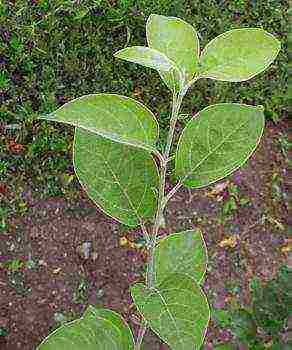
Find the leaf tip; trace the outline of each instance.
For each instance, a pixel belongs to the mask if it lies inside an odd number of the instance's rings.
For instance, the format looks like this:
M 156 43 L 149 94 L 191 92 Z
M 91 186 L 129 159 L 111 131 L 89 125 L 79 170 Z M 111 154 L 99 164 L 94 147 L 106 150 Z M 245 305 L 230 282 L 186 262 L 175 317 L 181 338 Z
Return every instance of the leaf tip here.
M 122 50 L 118 50 L 120 51 L 116 51 L 113 55 L 114 57 L 119 58 L 120 58 L 120 54 Z

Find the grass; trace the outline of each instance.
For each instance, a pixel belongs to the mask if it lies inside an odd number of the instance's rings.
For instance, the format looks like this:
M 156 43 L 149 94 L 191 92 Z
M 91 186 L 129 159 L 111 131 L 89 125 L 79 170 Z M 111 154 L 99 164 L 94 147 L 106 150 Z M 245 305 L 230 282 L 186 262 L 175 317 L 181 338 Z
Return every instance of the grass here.
M 141 100 L 154 111 L 160 122 L 162 139 L 166 134 L 165 129 L 168 122 L 168 103 L 170 95 L 155 71 L 115 59 L 112 53 L 128 45 L 143 45 L 145 41 L 145 20 L 152 13 L 181 17 L 196 27 L 202 46 L 219 34 L 230 29 L 242 27 L 261 27 L 275 35 L 282 41 L 282 50 L 276 61 L 267 72 L 248 82 L 236 84 L 206 80 L 199 81 L 188 95 L 184 104 L 182 113 L 193 114 L 209 104 L 234 101 L 265 106 L 266 117 L 276 121 L 287 112 L 287 61 L 288 2 L 281 0 L 255 1 L 233 0 L 228 1 L 148 0 L 97 0 L 93 1 L 39 0 L 23 1 L 17 0 L 13 2 L 5 1 L 0 2 L 0 63 L 1 67 L 0 82 L 0 181 L 9 184 L 9 190 L 12 196 L 21 191 L 21 184 L 31 180 L 37 193 L 42 196 L 54 196 L 65 195 L 74 188 L 71 154 L 73 138 L 73 128 L 36 120 L 38 115 L 51 112 L 69 100 L 85 94 L 97 92 L 113 92 L 137 98 Z M 187 122 L 188 117 L 180 121 L 183 124 Z

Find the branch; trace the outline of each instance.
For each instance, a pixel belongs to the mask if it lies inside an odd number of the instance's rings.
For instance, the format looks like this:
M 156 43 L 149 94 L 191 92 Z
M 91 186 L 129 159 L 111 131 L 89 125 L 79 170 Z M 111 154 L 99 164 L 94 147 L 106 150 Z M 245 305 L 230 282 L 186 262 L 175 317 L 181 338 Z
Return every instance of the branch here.
M 163 207 L 164 209 L 166 205 L 172 196 L 176 194 L 177 192 L 182 186 L 183 185 L 181 181 L 179 181 L 172 189 L 164 198 L 163 203 Z

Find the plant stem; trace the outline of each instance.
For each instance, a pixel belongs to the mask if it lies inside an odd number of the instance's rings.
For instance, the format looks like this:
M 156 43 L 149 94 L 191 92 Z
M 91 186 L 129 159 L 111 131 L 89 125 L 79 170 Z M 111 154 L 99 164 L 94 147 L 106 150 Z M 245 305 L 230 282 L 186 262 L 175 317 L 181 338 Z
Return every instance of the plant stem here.
M 164 200 L 163 206 L 165 207 L 167 203 L 170 199 L 180 188 L 181 186 L 182 188 L 182 183 L 180 180 L 171 190 L 165 197 Z
M 140 222 L 140 224 L 144 238 L 146 239 L 147 245 L 150 241 L 150 237 L 144 223 L 142 222 Z
M 141 323 L 140 328 L 138 332 L 138 336 L 135 344 L 135 350 L 140 350 L 141 348 L 142 342 L 145 334 L 147 330 L 148 329 L 146 320 L 143 320 L 142 325 Z
M 165 189 L 167 169 L 167 165 L 169 158 L 170 153 L 174 135 L 176 123 L 178 118 L 178 114 L 180 109 L 183 98 L 187 91 L 187 88 L 183 88 L 179 93 L 173 93 L 172 111 L 171 115 L 170 126 L 166 145 L 165 150 L 160 160 L 161 169 L 160 174 L 160 182 L 158 198 L 158 204 L 153 230 L 148 247 L 149 257 L 147 268 L 146 284 L 148 288 L 153 288 L 155 284 L 155 272 L 154 251 L 157 239 L 157 235 L 163 218 L 163 213 L 165 206 Z M 138 335 L 135 346 L 135 350 L 140 350 L 143 339 L 148 327 L 146 320 L 143 320 L 139 330 Z

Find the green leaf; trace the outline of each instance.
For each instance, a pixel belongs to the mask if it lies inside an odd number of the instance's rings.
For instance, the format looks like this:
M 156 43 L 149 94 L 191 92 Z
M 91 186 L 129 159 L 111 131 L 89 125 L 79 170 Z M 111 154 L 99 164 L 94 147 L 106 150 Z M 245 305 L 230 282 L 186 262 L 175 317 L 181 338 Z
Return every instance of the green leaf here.
M 236 350 L 237 347 L 231 344 L 222 344 L 215 346 L 214 350 L 215 349 L 216 350 Z
M 110 350 L 130 350 L 134 349 L 133 338 L 128 338 L 128 333 L 131 332 L 128 326 L 123 324 L 115 322 L 111 322 L 111 317 L 106 315 L 104 318 L 100 315 L 96 314 L 94 310 L 88 311 L 85 312 L 86 316 L 66 324 L 62 326 L 50 334 L 37 348 L 37 350 L 87 350 L 105 349 Z
M 176 175 L 185 186 L 196 188 L 204 187 L 227 176 L 244 164 L 254 151 L 258 144 L 262 134 L 264 126 L 264 116 L 261 105 L 257 107 L 237 104 L 227 104 L 223 103 L 210 106 L 202 110 L 191 120 L 187 124 L 181 135 L 177 149 L 175 170 Z
M 89 196 L 105 213 L 123 223 L 130 226 L 136 226 L 141 222 L 154 217 L 157 204 L 155 191 L 157 191 L 159 182 L 157 166 L 149 153 L 143 149 L 139 149 L 109 140 L 81 129 L 77 128 L 75 133 L 74 152 L 74 164 L 77 176 L 81 184 L 87 192 Z
M 220 35 L 208 43 L 201 54 L 200 62 L 201 66 L 200 71 L 200 77 L 209 78 L 217 80 L 236 82 L 245 81 L 264 71 L 275 59 L 279 52 L 281 45 L 279 41 L 274 36 L 260 28 L 244 28 L 242 29 L 237 29 L 226 32 Z
M 114 56 L 121 59 L 140 64 L 147 67 L 162 71 L 168 71 L 172 69 L 177 69 L 174 63 L 170 60 L 162 53 L 154 49 L 148 47 L 138 46 L 134 46 L 132 47 L 128 47 L 117 52 L 116 52 Z
M 245 342 L 256 338 L 257 328 L 253 315 L 246 310 L 244 309 L 239 309 L 233 312 L 232 313 L 232 322 L 229 327 L 233 333 L 234 334 L 236 335 L 237 339 L 243 342 Z
M 199 285 L 191 278 L 186 275 L 175 273 L 167 278 L 156 288 L 148 288 L 140 282 L 131 287 L 131 293 L 136 306 L 148 323 L 151 329 L 165 342 L 169 345 L 172 350 L 192 350 L 199 349 L 203 342 L 210 316 L 210 312 L 207 300 Z
M 130 328 L 129 327 L 120 315 L 112 310 L 100 308 L 93 307 L 92 305 L 89 305 L 86 310 L 83 316 L 84 319 L 88 319 L 95 318 L 95 319 L 100 318 L 104 319 L 108 321 L 113 325 L 120 330 L 121 334 L 121 342 L 123 346 L 122 349 L 131 349 L 133 348 L 134 340 L 133 335 Z
M 112 94 L 93 94 L 80 97 L 65 104 L 54 112 L 46 116 L 41 116 L 40 118 L 69 124 L 90 131 L 110 140 L 146 149 L 151 151 L 155 150 L 155 144 L 158 138 L 158 125 L 154 115 L 141 103 L 133 99 L 123 96 Z
M 185 81 L 190 81 L 198 69 L 199 53 L 199 42 L 197 34 L 194 28 L 189 24 L 179 18 L 162 16 L 160 15 L 152 14 L 148 19 L 146 26 L 147 39 L 149 47 L 157 50 L 165 54 L 170 60 L 174 62 L 185 78 Z M 161 71 L 160 74 L 167 85 L 170 89 L 181 88 L 181 77 L 176 73 L 174 79 L 172 73 L 166 73 Z
M 156 277 L 155 275 L 155 283 L 160 284 L 169 274 L 176 273 L 180 273 L 185 274 L 194 279 L 197 283 L 201 283 L 206 271 L 207 263 L 207 249 L 202 234 L 200 230 L 190 230 L 184 232 L 172 234 L 161 240 L 155 248 L 154 256 Z

